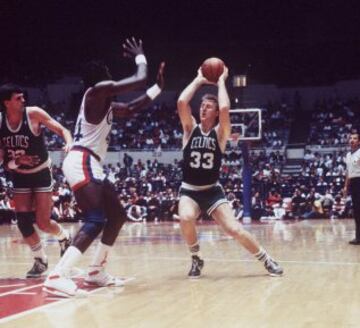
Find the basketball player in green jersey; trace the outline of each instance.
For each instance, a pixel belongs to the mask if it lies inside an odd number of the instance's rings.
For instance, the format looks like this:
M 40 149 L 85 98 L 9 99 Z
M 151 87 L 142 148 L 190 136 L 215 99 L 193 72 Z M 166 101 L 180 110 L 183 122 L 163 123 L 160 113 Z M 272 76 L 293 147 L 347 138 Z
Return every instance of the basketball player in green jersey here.
M 53 204 L 52 200 L 53 182 L 51 170 L 51 161 L 45 143 L 42 130 L 46 127 L 63 138 L 66 144 L 63 150 L 68 151 L 72 140 L 70 132 L 59 123 L 48 115 L 43 109 L 33 106 L 26 106 L 24 92 L 20 87 L 13 84 L 5 84 L 0 87 L 0 105 L 4 111 L 0 115 L 0 141 L 4 167 L 10 172 L 13 188 L 17 225 L 25 241 L 31 249 L 34 259 L 34 265 L 26 274 L 27 278 L 38 278 L 48 269 L 48 261 L 38 233 L 32 224 L 36 222 L 39 229 L 56 237 L 59 241 L 62 255 L 70 244 L 70 234 L 56 222 L 50 219 L 51 210 Z
M 228 76 L 228 70 L 226 66 L 217 83 L 218 97 L 208 94 L 203 96 L 200 108 L 200 125 L 192 115 L 192 110 L 189 104 L 195 93 L 202 85 L 211 83 L 202 75 L 200 68 L 197 77 L 182 91 L 177 103 L 178 111 L 183 129 L 183 180 L 180 191 L 179 209 L 180 223 L 183 236 L 190 251 L 192 262 L 191 268 L 188 274 L 188 278 L 199 278 L 204 264 L 200 251 L 200 247 L 197 235 L 195 222 L 201 211 L 206 211 L 225 231 L 263 263 L 270 276 L 282 276 L 283 270 L 259 244 L 251 234 L 245 230 L 235 218 L 219 181 L 219 175 L 222 157 L 231 132 L 231 127 L 229 111 L 230 103 L 225 83 Z

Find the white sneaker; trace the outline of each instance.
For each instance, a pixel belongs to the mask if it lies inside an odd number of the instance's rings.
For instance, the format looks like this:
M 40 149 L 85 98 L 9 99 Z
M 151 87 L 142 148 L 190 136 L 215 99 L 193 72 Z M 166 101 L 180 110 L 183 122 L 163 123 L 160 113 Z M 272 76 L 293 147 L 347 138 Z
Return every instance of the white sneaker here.
M 49 294 L 56 296 L 65 297 L 73 297 L 77 296 L 82 297 L 87 296 L 88 293 L 84 290 L 79 289 L 75 282 L 70 279 L 60 275 L 60 274 L 55 273 L 53 274 L 49 274 L 43 285 L 43 290 Z
M 89 271 L 85 279 L 85 284 L 94 286 L 105 287 L 120 287 L 124 286 L 125 282 L 123 279 L 115 277 L 111 275 L 104 270 L 104 268 L 100 268 L 102 269 L 97 269 L 93 271 Z

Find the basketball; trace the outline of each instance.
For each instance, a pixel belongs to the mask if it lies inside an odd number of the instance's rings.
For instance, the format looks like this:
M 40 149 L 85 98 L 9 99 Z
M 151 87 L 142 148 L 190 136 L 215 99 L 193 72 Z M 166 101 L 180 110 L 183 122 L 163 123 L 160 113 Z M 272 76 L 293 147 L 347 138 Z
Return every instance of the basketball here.
M 224 69 L 224 63 L 221 59 L 214 57 L 205 60 L 201 66 L 201 70 L 204 77 L 211 82 L 217 82 Z

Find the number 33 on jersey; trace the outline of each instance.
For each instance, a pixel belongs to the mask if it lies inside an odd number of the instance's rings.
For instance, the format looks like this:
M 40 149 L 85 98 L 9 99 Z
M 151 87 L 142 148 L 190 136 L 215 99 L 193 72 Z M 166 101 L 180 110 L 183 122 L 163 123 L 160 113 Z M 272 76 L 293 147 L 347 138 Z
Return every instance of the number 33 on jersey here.
M 216 132 L 214 128 L 207 133 L 206 134 L 202 132 L 198 124 L 194 129 L 187 144 L 186 145 L 183 152 L 183 175 L 184 173 L 183 181 L 191 185 L 200 186 L 214 184 L 218 181 L 222 158 L 222 153 L 219 146 Z

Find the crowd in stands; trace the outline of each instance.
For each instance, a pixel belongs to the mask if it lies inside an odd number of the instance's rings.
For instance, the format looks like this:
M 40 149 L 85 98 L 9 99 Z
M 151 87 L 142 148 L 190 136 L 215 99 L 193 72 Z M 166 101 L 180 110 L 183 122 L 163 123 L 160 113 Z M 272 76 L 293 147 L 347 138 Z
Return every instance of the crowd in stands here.
M 263 121 L 262 124 L 263 128 L 262 139 L 262 146 L 267 148 L 278 149 L 283 147 L 286 143 L 288 139 L 289 134 L 289 130 L 292 118 L 293 109 L 289 106 L 285 104 L 277 104 L 275 105 L 270 103 L 266 107 L 262 109 L 262 117 Z
M 331 218 L 340 217 L 349 217 L 351 208 L 351 199 L 344 194 L 343 190 L 345 179 L 345 153 L 341 151 L 329 154 L 312 153 L 311 151 L 307 151 L 303 162 L 302 171 L 297 175 L 282 176 L 279 174 L 272 174 L 271 179 L 254 179 L 254 185 L 259 184 L 257 189 L 262 207 L 270 211 L 270 217 L 276 214 L 270 208 L 283 208 L 282 214 L 288 217 L 300 217 L 304 218 L 327 217 Z
M 329 146 L 345 146 L 347 143 L 347 137 L 352 128 L 356 127 L 356 128 L 360 127 L 360 101 L 358 98 L 346 100 L 329 98 L 325 100 L 319 101 L 315 104 L 312 116 L 310 132 L 308 140 L 308 144 L 313 145 L 319 145 L 324 147 Z

